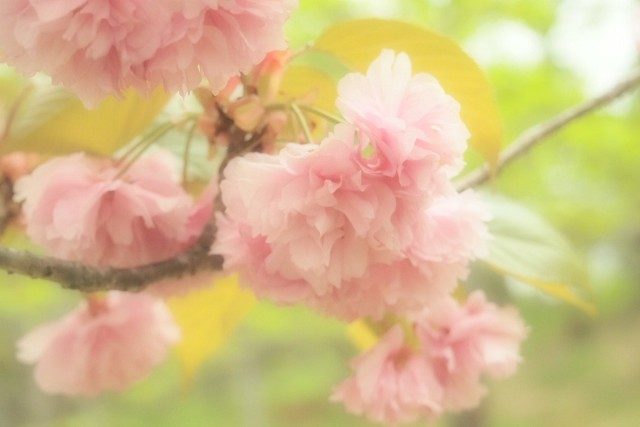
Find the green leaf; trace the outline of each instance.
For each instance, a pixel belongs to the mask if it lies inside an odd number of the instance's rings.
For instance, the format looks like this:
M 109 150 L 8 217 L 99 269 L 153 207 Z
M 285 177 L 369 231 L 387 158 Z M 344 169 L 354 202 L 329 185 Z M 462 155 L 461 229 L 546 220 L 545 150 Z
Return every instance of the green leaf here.
M 0 154 L 15 151 L 33 151 L 43 154 L 63 154 L 78 151 L 84 151 L 108 156 L 124 145 L 150 125 L 164 107 L 170 96 L 160 90 L 156 90 L 151 96 L 145 97 L 133 91 L 129 91 L 120 99 L 111 97 L 102 102 L 94 109 L 89 110 L 77 99 L 61 88 L 44 85 L 34 86 L 26 96 L 19 99 L 10 131 L 0 148 Z
M 398 21 L 374 19 L 365 19 L 342 23 L 330 28 L 316 41 L 315 48 L 334 55 L 352 70 L 365 71 L 370 63 L 386 48 L 405 52 L 411 57 L 415 72 L 426 72 L 435 76 L 449 94 L 453 96 L 462 106 L 462 116 L 472 135 L 470 144 L 483 155 L 490 165 L 495 166 L 503 138 L 501 121 L 492 89 L 483 73 L 474 61 L 452 40 L 427 29 Z
M 596 314 L 597 310 L 591 299 L 591 291 L 588 284 L 588 276 L 585 263 L 576 252 L 569 241 L 543 218 L 520 204 L 502 197 L 485 194 L 485 199 L 490 207 L 493 217 L 489 227 L 492 236 L 489 242 L 489 254 L 483 259 L 491 268 L 500 273 L 531 285 L 551 296 L 571 304 L 592 315 Z

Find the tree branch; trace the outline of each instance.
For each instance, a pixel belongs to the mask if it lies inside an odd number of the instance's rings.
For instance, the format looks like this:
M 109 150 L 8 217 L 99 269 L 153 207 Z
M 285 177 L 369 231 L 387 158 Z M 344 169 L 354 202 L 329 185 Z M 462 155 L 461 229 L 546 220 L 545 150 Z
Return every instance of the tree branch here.
M 13 201 L 13 186 L 10 180 L 5 176 L 0 173 L 0 235 L 2 235 L 9 224 L 14 217 L 19 211 L 18 207 Z
M 196 244 L 184 253 L 165 261 L 141 267 L 125 269 L 91 267 L 75 262 L 40 256 L 24 251 L 0 247 L 0 268 L 12 273 L 50 280 L 61 284 L 64 288 L 90 292 L 111 290 L 140 291 L 150 284 L 164 279 L 179 278 L 187 274 L 192 275 L 201 271 L 216 271 L 222 269 L 223 257 L 209 254 L 210 248 L 215 239 L 216 225 L 212 223 L 207 226 Z M 640 85 L 640 69 L 606 93 L 583 104 L 565 111 L 549 121 L 533 127 L 523 133 L 500 157 L 497 170 L 501 169 L 535 145 L 579 118 L 611 102 Z M 479 185 L 487 181 L 491 175 L 487 168 L 483 167 L 464 178 L 458 185 L 458 189 L 462 190 Z M 228 152 L 221 168 L 220 174 L 231 158 L 243 153 L 244 144 Z M 3 210 L 0 214 L 0 225 L 7 219 Z M 219 196 L 216 201 L 217 209 L 222 208 Z
M 78 290 L 85 292 L 93 292 L 110 290 L 137 291 L 141 290 L 150 284 L 163 279 L 174 278 L 179 278 L 186 274 L 194 274 L 199 271 L 209 270 L 213 271 L 222 269 L 223 260 L 221 256 L 209 255 L 209 251 L 215 237 L 215 226 L 209 224 L 205 229 L 198 242 L 186 252 L 169 260 L 141 267 L 127 269 L 105 268 L 90 267 L 79 263 L 66 261 L 48 257 L 41 257 L 30 253 L 9 248 L 0 248 L 0 267 L 10 273 L 16 273 L 35 278 L 47 279 L 61 284 L 63 288 Z
M 548 121 L 532 127 L 521 134 L 511 145 L 507 147 L 501 155 L 494 173 L 496 174 L 506 166 L 525 153 L 534 146 L 562 129 L 577 119 L 589 114 L 628 93 L 640 85 L 640 68 L 611 89 L 600 96 L 587 101 L 580 105 L 566 110 Z M 457 185 L 458 190 L 462 191 L 483 184 L 493 176 L 491 171 L 486 165 L 464 177 Z

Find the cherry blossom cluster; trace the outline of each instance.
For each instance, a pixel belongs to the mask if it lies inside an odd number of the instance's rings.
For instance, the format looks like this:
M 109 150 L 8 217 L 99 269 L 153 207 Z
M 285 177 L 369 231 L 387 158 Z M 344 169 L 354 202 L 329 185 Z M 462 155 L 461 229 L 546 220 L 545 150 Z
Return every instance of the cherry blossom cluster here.
M 297 135 L 282 148 L 276 143 L 289 125 L 286 112 L 265 106 L 277 97 L 277 84 L 290 53 L 270 52 L 284 47 L 282 25 L 295 5 L 295 0 L 9 0 L 0 4 L 0 46 L 10 62 L 29 74 L 43 70 L 89 103 L 133 88 L 147 93 L 159 85 L 172 92 L 193 90 L 206 77 L 211 90 L 198 94 L 204 110 L 200 125 L 213 145 L 223 145 L 233 154 L 233 138 L 250 145 L 249 155 L 240 152 L 225 166 L 220 184 L 215 176 L 200 197 L 194 197 L 184 188 L 173 156 L 158 148 L 129 163 L 80 153 L 48 160 L 25 176 L 26 164 L 1 165 L 11 172 L 27 235 L 51 256 L 96 267 L 131 268 L 175 258 L 195 244 L 208 223 L 215 219 L 217 234 L 210 253 L 224 257 L 224 274 L 239 272 L 242 283 L 259 296 L 283 304 L 302 304 L 346 322 L 364 318 L 380 331 L 380 341 L 353 361 L 354 374 L 335 389 L 332 398 L 354 413 L 382 423 L 399 424 L 476 406 L 485 392 L 482 377 L 512 375 L 520 361 L 519 347 L 527 332 L 515 310 L 495 307 L 480 291 L 459 302 L 452 295 L 469 274 L 469 263 L 484 252 L 489 214 L 474 191 L 457 192 L 451 180 L 462 170 L 469 136 L 458 104 L 430 74 L 414 74 L 409 56 L 385 49 L 364 73 L 350 73 L 339 82 L 336 105 L 343 119 L 318 143 L 301 143 Z M 19 342 L 19 360 L 35 365 L 35 380 L 46 392 L 70 395 L 95 395 L 104 391 L 120 391 L 144 377 L 165 358 L 168 348 L 179 340 L 180 332 L 160 297 L 176 295 L 213 280 L 214 272 L 200 271 L 191 277 L 154 283 L 141 294 L 114 292 L 89 296 L 75 311 L 55 322 L 37 328 Z M 256 88 L 231 101 L 238 88 L 253 79 L 259 87 L 267 76 L 264 95 Z M 214 199 L 219 195 L 223 208 L 214 213 Z
M 480 381 L 482 375 L 505 376 L 514 372 L 519 360 L 519 345 L 527 333 L 515 311 L 498 309 L 476 292 L 462 306 L 451 297 L 459 282 L 467 277 L 469 262 L 484 250 L 488 214 L 474 192 L 457 193 L 450 179 L 460 171 L 469 135 L 460 117 L 460 107 L 430 74 L 413 74 L 409 56 L 386 50 L 372 63 L 366 74 L 350 73 L 339 82 L 337 105 L 345 120 L 318 144 L 289 144 L 276 154 L 255 153 L 233 160 L 226 169 L 220 187 L 226 211 L 217 215 L 219 235 L 212 251 L 224 256 L 226 269 L 240 272 L 244 281 L 257 295 L 285 304 L 302 303 L 347 321 L 364 317 L 377 322 L 390 317 L 404 319 L 408 327 L 393 326 L 374 348 L 354 361 L 355 376 L 338 387 L 332 399 L 343 402 L 349 411 L 369 417 L 373 421 L 395 424 L 413 421 L 420 416 L 432 418 L 445 412 L 475 407 L 485 391 Z
M 23 362 L 36 364 L 34 375 L 37 383 L 44 392 L 58 394 L 94 396 L 105 391 L 123 391 L 133 383 L 145 378 L 151 370 L 164 360 L 169 346 L 179 341 L 181 334 L 170 313 L 162 301 L 145 294 L 132 294 L 113 291 L 102 297 L 93 297 L 62 319 L 39 327 L 21 339 L 18 345 L 18 358 Z
M 449 178 L 460 170 L 468 133 L 459 115 L 459 104 L 446 94 L 435 79 L 425 74 L 412 75 L 408 55 L 385 51 L 372 63 L 367 75 L 353 74 L 346 76 L 339 84 L 338 107 L 348 123 L 337 125 L 331 134 L 318 144 L 289 144 L 276 155 L 257 153 L 234 159 L 225 170 L 220 189 L 226 212 L 217 216 L 219 235 L 213 251 L 224 256 L 226 268 L 239 271 L 256 294 L 284 303 L 304 303 L 346 320 L 367 317 L 382 319 L 385 315 L 412 313 L 447 297 L 466 275 L 469 261 L 483 249 L 487 213 L 472 191 L 457 194 Z
M 144 156 L 123 173 L 121 167 L 115 161 L 78 154 L 53 159 L 38 167 L 30 174 L 18 179 L 15 185 L 15 200 L 23 202 L 22 211 L 27 235 L 49 253 L 59 258 L 100 267 L 137 267 L 171 258 L 194 244 L 212 215 L 214 187 L 207 188 L 199 200 L 195 200 L 182 188 L 173 157 L 167 151 L 157 150 Z M 143 295 L 111 291 L 104 295 L 92 295 L 73 312 L 61 320 L 39 327 L 19 342 L 19 359 L 27 363 L 36 363 L 35 376 L 38 385 L 46 392 L 71 395 L 95 395 L 104 391 L 121 391 L 147 376 L 166 356 L 168 347 L 179 340 L 180 331 L 160 297 L 176 295 L 211 282 L 213 273 L 203 273 L 180 280 L 165 280 L 151 285 Z
M 191 90 L 199 85 L 204 75 L 215 90 L 221 89 L 231 77 L 236 76 L 239 71 L 247 72 L 270 51 L 285 48 L 283 25 L 296 4 L 295 0 L 14 0 L 3 0 L 0 4 L 0 47 L 7 62 L 30 74 L 41 71 L 48 73 L 55 81 L 72 90 L 91 106 L 112 93 L 121 94 L 130 87 L 147 93 L 160 85 L 170 92 Z
M 360 415 L 366 415 L 370 420 L 394 425 L 415 421 L 419 418 L 434 419 L 445 411 L 457 411 L 472 408 L 478 404 L 486 391 L 480 380 L 484 374 L 498 378 L 507 376 L 514 373 L 520 361 L 519 344 L 526 336 L 526 328 L 514 309 L 500 309 L 488 302 L 481 291 L 474 291 L 463 305 L 451 298 L 431 308 L 425 309 L 410 319 L 406 328 L 396 325 L 385 334 L 377 345 L 351 362 L 355 374 L 335 389 L 331 399 L 343 403 L 349 412 Z

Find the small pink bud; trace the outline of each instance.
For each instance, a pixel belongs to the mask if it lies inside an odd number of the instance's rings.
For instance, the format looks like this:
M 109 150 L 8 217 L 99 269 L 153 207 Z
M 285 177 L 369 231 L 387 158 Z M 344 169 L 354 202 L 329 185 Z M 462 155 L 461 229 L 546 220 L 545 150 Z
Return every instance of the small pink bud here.
M 230 117 L 233 119 L 237 127 L 248 133 L 253 132 L 261 122 L 266 111 L 259 97 L 254 95 L 246 96 L 231 104 L 228 112 Z
M 15 182 L 21 177 L 30 173 L 40 161 L 40 156 L 34 153 L 14 152 L 0 157 L 0 171 L 13 182 Z

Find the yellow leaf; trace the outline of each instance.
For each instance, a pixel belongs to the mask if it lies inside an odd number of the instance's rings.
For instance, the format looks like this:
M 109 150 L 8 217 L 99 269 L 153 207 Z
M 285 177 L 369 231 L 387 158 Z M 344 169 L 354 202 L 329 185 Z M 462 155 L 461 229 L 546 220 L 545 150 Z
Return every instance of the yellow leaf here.
M 281 89 L 281 98 L 284 100 L 307 99 L 317 107 L 327 111 L 333 111 L 335 108 L 335 101 L 337 96 L 336 85 L 332 78 L 323 72 L 307 66 L 301 65 L 292 65 L 286 68 Z
M 336 83 L 331 77 L 321 71 L 305 65 L 291 65 L 286 69 L 280 89 L 279 97 L 279 101 L 284 103 L 294 101 L 303 105 L 311 105 L 322 110 L 330 112 L 335 110 L 335 101 L 337 96 Z M 310 127 L 314 138 L 320 139 L 328 130 L 327 125 L 333 126 L 333 123 L 328 123 L 315 115 L 309 114 L 303 114 L 303 115 Z M 295 123 L 295 118 L 291 114 L 289 126 L 285 134 L 290 137 L 297 139 L 294 135 L 299 133 L 299 124 Z
M 595 316 L 599 313 L 596 305 L 577 293 L 574 286 L 570 283 L 554 282 L 545 281 L 534 277 L 524 276 L 512 271 L 505 270 L 494 264 L 489 263 L 490 267 L 497 272 L 506 276 L 509 276 L 519 281 L 532 286 L 552 297 L 570 304 L 591 316 Z
M 360 319 L 350 323 L 347 327 L 347 335 L 351 341 L 359 350 L 364 351 L 368 350 L 374 346 L 378 341 L 378 337 L 376 334 L 364 320 Z
M 15 120 L 13 132 L 0 148 L 0 154 L 12 151 L 34 151 L 45 154 L 63 154 L 78 151 L 84 151 L 108 156 L 127 143 L 146 128 L 162 110 L 170 97 L 159 88 L 148 98 L 133 91 L 128 91 L 122 99 L 111 97 L 105 100 L 94 109 L 89 110 L 77 99 L 61 88 L 41 88 L 34 91 L 23 103 Z
M 334 55 L 352 69 L 364 72 L 370 63 L 386 48 L 405 52 L 411 57 L 415 72 L 426 72 L 435 76 L 449 94 L 455 98 L 462 106 L 462 116 L 472 135 L 470 144 L 483 155 L 490 165 L 495 167 L 502 141 L 502 125 L 493 92 L 485 76 L 475 62 L 452 40 L 424 28 L 398 21 L 374 19 L 365 19 L 342 23 L 330 28 L 316 41 L 315 48 Z
M 193 378 L 198 368 L 221 348 L 229 338 L 254 305 L 256 300 L 251 291 L 240 288 L 236 275 L 215 280 L 215 286 L 192 292 L 183 297 L 172 298 L 169 302 L 169 306 L 177 322 L 182 330 L 182 340 L 176 348 L 177 354 L 182 364 L 187 382 Z

